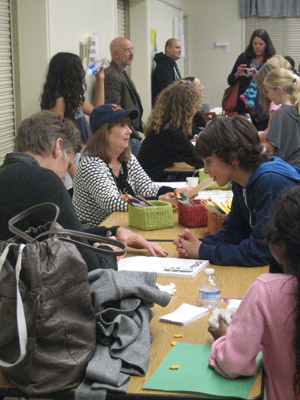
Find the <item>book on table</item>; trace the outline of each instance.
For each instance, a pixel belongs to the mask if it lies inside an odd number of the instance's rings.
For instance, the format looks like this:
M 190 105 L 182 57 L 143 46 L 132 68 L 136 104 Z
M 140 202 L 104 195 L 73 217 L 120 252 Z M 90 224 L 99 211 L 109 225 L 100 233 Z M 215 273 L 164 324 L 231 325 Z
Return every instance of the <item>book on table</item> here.
M 137 256 L 135 257 L 130 257 L 121 259 L 118 264 L 118 270 L 120 271 L 124 270 L 131 271 L 155 272 L 160 276 L 178 277 L 187 278 L 193 278 L 209 264 L 208 260 L 185 259 L 165 257 Z

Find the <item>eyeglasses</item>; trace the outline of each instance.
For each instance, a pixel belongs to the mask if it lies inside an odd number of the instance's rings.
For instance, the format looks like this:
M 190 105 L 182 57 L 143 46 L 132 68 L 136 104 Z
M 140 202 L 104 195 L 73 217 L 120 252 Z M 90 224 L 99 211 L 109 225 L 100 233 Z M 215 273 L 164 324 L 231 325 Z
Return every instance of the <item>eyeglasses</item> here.
M 125 53 L 130 54 L 128 53 L 134 52 L 134 48 L 133 47 L 131 48 L 127 48 L 123 50 L 124 52 Z

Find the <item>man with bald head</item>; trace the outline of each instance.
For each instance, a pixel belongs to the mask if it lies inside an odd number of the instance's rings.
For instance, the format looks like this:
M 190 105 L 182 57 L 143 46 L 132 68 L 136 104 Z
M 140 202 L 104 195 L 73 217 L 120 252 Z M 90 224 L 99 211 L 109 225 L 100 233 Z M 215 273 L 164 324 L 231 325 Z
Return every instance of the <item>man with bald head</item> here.
M 126 72 L 126 67 L 132 63 L 134 55 L 133 47 L 131 43 L 128 39 L 121 37 L 117 37 L 110 43 L 111 61 L 110 66 L 104 70 L 105 76 L 105 103 L 120 105 L 123 109 L 135 109 L 139 112 L 139 116 L 132 120 L 131 128 L 132 132 L 130 139 L 130 147 L 133 155 L 137 155 L 141 144 L 141 138 L 138 132 L 142 132 L 142 116 L 143 110 L 140 97 L 133 82 Z
M 176 63 L 176 62 L 181 56 L 181 42 L 174 38 L 167 39 L 165 46 L 165 54 L 162 52 L 156 54 L 154 59 L 156 66 L 152 74 L 152 105 L 154 105 L 156 99 L 159 93 L 166 87 L 174 81 L 181 78 L 180 72 Z

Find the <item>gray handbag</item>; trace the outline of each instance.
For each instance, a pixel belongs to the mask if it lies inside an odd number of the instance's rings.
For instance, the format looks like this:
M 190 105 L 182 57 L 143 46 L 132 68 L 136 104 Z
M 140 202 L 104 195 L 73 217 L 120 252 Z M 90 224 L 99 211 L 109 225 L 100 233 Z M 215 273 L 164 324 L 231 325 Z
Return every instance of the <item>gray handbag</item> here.
M 59 215 L 59 209 L 54 203 L 43 203 L 22 212 L 9 221 L 9 228 L 16 236 L 0 243 L 0 368 L 4 377 L 29 395 L 45 394 L 69 389 L 78 385 L 84 377 L 86 365 L 93 354 L 96 342 L 95 317 L 91 302 L 88 283 L 87 267 L 76 245 L 83 245 L 95 251 L 119 255 L 125 254 L 126 245 L 112 239 L 63 229 L 56 221 Z M 49 206 L 56 209 L 55 221 L 37 228 L 31 228 L 25 232 L 19 230 L 14 224 L 32 213 Z M 121 248 L 118 252 L 108 249 L 100 249 L 71 239 L 72 236 L 85 238 L 91 241 L 104 242 Z

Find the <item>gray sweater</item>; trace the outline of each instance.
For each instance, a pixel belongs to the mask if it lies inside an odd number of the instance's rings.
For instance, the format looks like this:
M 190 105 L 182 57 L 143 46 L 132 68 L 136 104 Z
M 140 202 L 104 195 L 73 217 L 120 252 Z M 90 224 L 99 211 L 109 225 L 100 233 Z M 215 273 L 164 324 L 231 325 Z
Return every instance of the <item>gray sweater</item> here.
M 297 109 L 290 105 L 283 104 L 280 108 L 274 112 L 266 139 L 275 147 L 274 154 L 290 164 L 300 167 L 300 132 L 299 113 Z
M 97 328 L 97 339 L 96 350 L 87 367 L 86 378 L 76 391 L 75 399 L 105 398 L 106 390 L 116 392 L 126 392 L 130 379 L 130 375 L 142 376 L 146 373 L 150 359 L 150 352 L 151 334 L 149 325 L 152 315 L 150 308 L 155 303 L 165 307 L 170 301 L 170 294 L 156 289 L 156 273 L 151 273 L 124 271 L 102 270 L 98 269 L 89 273 L 90 292 L 96 316 Z

